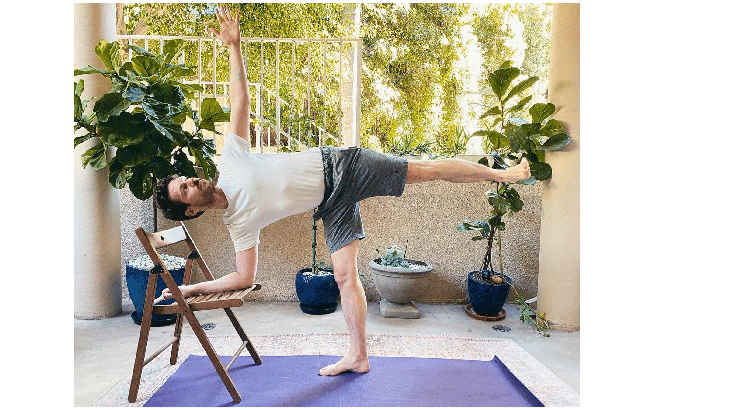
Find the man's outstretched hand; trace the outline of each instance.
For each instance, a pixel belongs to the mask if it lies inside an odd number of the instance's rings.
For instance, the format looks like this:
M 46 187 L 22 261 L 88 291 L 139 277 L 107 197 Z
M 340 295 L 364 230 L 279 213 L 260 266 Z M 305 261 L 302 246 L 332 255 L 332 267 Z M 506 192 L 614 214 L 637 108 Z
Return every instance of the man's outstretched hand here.
M 237 10 L 235 14 L 235 19 L 231 16 L 230 8 L 226 6 L 222 6 L 215 10 L 217 19 L 220 25 L 220 31 L 218 31 L 212 27 L 208 29 L 224 44 L 228 46 L 240 46 L 240 38 L 241 40 L 239 23 L 240 23 L 239 13 Z
M 528 179 L 532 175 L 527 160 L 523 158 L 519 164 L 513 167 L 511 167 L 505 170 L 502 177 L 503 181 L 500 182 L 515 182 Z

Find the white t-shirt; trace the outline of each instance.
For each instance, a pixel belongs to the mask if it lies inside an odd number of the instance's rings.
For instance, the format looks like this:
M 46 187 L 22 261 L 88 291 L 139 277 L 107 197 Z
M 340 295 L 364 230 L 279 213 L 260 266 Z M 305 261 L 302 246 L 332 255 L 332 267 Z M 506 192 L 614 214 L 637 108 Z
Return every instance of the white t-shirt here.
M 302 152 L 294 153 L 264 154 L 251 152 L 250 142 L 229 131 L 226 138 L 221 156 L 217 167 L 220 173 L 217 185 L 226 195 L 229 205 L 223 217 L 237 252 L 251 248 L 259 243 L 259 233 L 262 228 L 282 218 L 314 209 L 322 202 L 324 194 L 324 182 L 322 157 L 319 148 L 313 148 Z

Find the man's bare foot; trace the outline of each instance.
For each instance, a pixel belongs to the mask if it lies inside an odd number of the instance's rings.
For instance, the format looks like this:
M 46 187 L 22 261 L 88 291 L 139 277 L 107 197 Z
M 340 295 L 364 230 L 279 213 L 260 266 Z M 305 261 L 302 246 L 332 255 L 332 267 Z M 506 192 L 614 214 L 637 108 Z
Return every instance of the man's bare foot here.
M 503 182 L 515 182 L 528 179 L 531 175 L 530 169 L 527 160 L 523 158 L 519 165 L 506 169 L 502 175 Z
M 333 364 L 320 369 L 319 374 L 322 376 L 334 376 L 345 372 L 364 373 L 369 372 L 369 361 L 367 357 L 360 359 L 355 359 L 353 356 L 347 355 L 337 362 Z

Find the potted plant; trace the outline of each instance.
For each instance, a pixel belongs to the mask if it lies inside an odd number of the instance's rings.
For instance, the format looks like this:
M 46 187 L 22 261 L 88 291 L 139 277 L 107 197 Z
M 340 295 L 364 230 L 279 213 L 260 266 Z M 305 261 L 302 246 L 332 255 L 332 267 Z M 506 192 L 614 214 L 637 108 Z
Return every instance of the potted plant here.
M 130 297 L 135 309 L 131 314 L 131 318 L 137 325 L 141 324 L 149 275 L 149 271 L 154 267 L 149 255 L 145 254 L 126 263 L 125 269 L 126 273 L 125 278 Z M 186 261 L 182 258 L 165 254 L 159 254 L 162 260 L 177 285 L 181 285 L 183 280 Z M 176 314 L 153 314 L 152 319 L 151 326 L 165 326 L 175 323 L 176 319 Z M 160 274 L 157 281 L 155 298 L 161 296 L 162 291 L 167 287 Z M 163 305 L 173 303 L 175 299 L 168 299 L 157 303 Z
M 475 136 L 473 135 L 468 135 L 463 126 L 453 126 L 445 132 L 440 135 L 436 143 L 437 153 L 431 153 L 429 158 L 433 159 L 454 157 L 460 159 L 476 162 L 480 159 L 484 157 L 484 154 L 466 154 L 468 142 Z
M 530 88 L 539 78 L 530 76 L 510 89 L 511 84 L 520 74 L 520 70 L 507 61 L 497 70 L 489 74 L 488 81 L 493 95 L 497 103 L 481 116 L 482 120 L 495 116 L 490 127 L 472 134 L 483 136 L 492 168 L 505 169 L 509 160 L 518 163 L 524 158 L 528 161 L 532 175 L 528 180 L 516 182 L 517 184 L 530 185 L 550 178 L 553 170 L 545 161 L 545 151 L 560 150 L 571 142 L 561 123 L 554 119 L 547 119 L 556 111 L 552 103 L 535 103 L 529 109 L 530 121 L 516 116 L 531 100 L 533 96 L 527 96 L 508 108 L 507 103 L 514 97 Z M 467 311 L 483 318 L 499 318 L 504 316 L 503 306 L 511 286 L 515 291 L 522 310 L 521 321 L 532 321 L 543 335 L 549 336 L 547 322 L 544 316 L 536 314 L 514 288 L 511 278 L 505 274 L 501 250 L 500 232 L 506 229 L 504 217 L 513 215 L 522 209 L 523 203 L 517 190 L 509 183 L 494 182 L 494 188 L 486 192 L 491 210 L 487 218 L 475 221 L 466 221 L 458 225 L 459 232 L 478 231 L 472 240 L 487 240 L 487 247 L 480 270 L 468 274 L 470 304 Z M 496 235 L 500 270 L 495 269 L 492 262 L 492 251 Z M 487 159 L 483 158 L 480 163 L 488 165 Z
M 296 292 L 300 302 L 300 309 L 305 313 L 315 315 L 327 314 L 335 311 L 337 307 L 337 300 L 340 294 L 338 286 L 334 278 L 334 273 L 332 267 L 323 267 L 324 262 L 316 263 L 316 220 L 313 211 L 312 224 L 312 258 L 311 267 L 301 269 L 297 271 L 295 281 Z
M 81 155 L 82 167 L 90 166 L 97 170 L 109 167 L 109 183 L 119 190 L 127 185 L 136 199 L 145 200 L 152 196 L 155 180 L 174 174 L 197 177 L 199 169 L 208 180 L 214 178 L 217 169 L 214 162 L 215 148 L 213 141 L 204 138 L 203 130 L 216 132 L 215 122 L 229 121 L 229 110 L 222 108 L 214 98 L 203 99 L 199 113 L 191 107 L 187 101 L 203 88 L 195 84 L 184 84 L 182 79 L 195 75 L 195 71 L 185 65 L 173 63 L 182 51 L 182 40 L 165 41 L 162 54 L 158 55 L 137 46 L 128 45 L 137 54 L 129 61 L 122 63 L 118 43 L 101 40 L 94 49 L 106 68 L 102 69 L 89 66 L 74 71 L 74 75 L 99 74 L 110 79 L 112 84 L 110 91 L 97 99 L 90 114 L 85 113 L 89 100 L 81 100 L 84 84 L 83 78 L 74 83 L 74 131 L 85 130 L 85 134 L 74 138 L 74 147 L 93 138 L 98 142 Z M 146 281 L 147 269 L 127 269 L 128 289 L 132 300 L 143 299 L 146 288 L 136 285 Z M 195 132 L 184 130 L 183 124 L 190 117 L 195 125 Z M 158 286 L 158 295 L 165 287 Z
M 417 318 L 421 315 L 413 301 L 419 299 L 424 287 L 421 279 L 427 276 L 433 269 L 429 263 L 413 259 L 406 259 L 407 243 L 406 248 L 402 249 L 393 244 L 381 255 L 367 263 L 373 275 L 375 286 L 382 298 L 379 306 L 382 317 Z
M 430 143 L 424 142 L 419 143 L 414 136 L 407 134 L 402 134 L 390 141 L 389 148 L 390 153 L 403 157 L 410 160 L 428 160 L 431 154 L 430 147 Z

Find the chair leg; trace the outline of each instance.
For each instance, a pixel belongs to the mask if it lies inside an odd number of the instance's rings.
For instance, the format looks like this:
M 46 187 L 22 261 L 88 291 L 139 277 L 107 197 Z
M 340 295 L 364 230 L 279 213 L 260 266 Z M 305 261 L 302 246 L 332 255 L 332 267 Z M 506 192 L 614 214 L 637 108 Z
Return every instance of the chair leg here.
M 241 403 L 241 397 L 228 373 L 226 371 L 215 351 L 209 341 L 199 322 L 192 311 L 186 309 L 185 315 L 193 331 L 196 335 L 211 361 L 219 376 L 222 380 L 232 398 L 235 403 Z
M 177 339 L 172 345 L 170 362 L 171 365 L 175 365 L 177 361 L 180 343 L 181 334 L 183 322 L 183 314 L 177 314 L 176 324 L 175 328 L 174 335 Z
M 254 361 L 257 365 L 261 365 L 262 363 L 255 349 L 252 344 L 251 340 L 246 335 L 235 315 L 230 308 L 223 308 L 231 321 L 233 326 L 241 338 L 242 341 L 248 341 L 246 347 Z
M 131 404 L 136 401 L 141 378 L 141 374 L 145 357 L 148 338 L 151 326 L 152 312 L 157 280 L 157 274 L 152 273 L 148 278 L 147 292 L 144 305 L 137 350 L 129 392 L 128 400 Z

